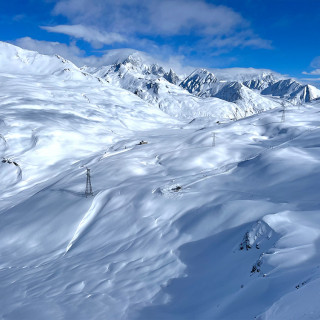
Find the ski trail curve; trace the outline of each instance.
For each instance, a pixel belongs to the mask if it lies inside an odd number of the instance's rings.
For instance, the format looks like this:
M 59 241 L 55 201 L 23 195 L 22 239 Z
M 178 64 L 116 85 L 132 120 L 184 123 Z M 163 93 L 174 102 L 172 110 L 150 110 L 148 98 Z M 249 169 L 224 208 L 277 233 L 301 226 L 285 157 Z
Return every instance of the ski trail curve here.
M 99 213 L 105 206 L 107 203 L 105 199 L 108 193 L 108 190 L 104 190 L 106 191 L 101 191 L 95 196 L 89 209 L 84 216 L 81 221 L 76 230 L 65 251 L 64 255 L 67 254 L 67 253 L 82 236 L 84 233 L 93 222 L 95 218 Z

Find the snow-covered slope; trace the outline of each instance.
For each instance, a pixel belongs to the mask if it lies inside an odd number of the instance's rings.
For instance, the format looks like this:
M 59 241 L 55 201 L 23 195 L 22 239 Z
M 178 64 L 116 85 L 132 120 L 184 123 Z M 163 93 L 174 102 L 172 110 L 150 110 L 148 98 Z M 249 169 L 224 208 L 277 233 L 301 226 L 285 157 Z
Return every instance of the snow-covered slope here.
M 218 81 L 213 74 L 204 69 L 199 69 L 194 72 L 183 81 L 180 85 L 191 93 L 200 97 L 205 101 L 206 99 L 214 97 L 226 101 L 235 103 L 237 106 L 237 118 L 243 117 L 278 107 L 279 106 L 279 102 L 275 100 L 269 99 L 260 95 L 260 93 L 255 90 L 250 90 L 264 87 L 270 80 L 270 78 L 252 80 L 243 84 L 237 81 L 226 81 L 222 80 Z M 253 88 L 248 88 L 250 86 Z
M 285 80 L 281 80 L 275 83 L 264 89 L 261 93 L 264 95 L 268 95 L 277 96 L 281 98 L 284 98 L 293 102 L 298 103 L 309 102 L 320 98 L 320 90 L 310 85 L 303 85 L 292 79 L 287 79 Z
M 249 83 L 218 81 L 214 75 L 205 69 L 197 69 L 178 85 L 180 81 L 178 77 L 173 70 L 167 71 L 162 67 L 156 64 L 146 64 L 143 56 L 137 53 L 130 55 L 125 59 L 112 65 L 99 68 L 93 73 L 95 76 L 100 77 L 111 83 L 134 93 L 144 100 L 156 106 L 171 116 L 181 119 L 191 119 L 199 117 L 210 117 L 217 120 L 230 119 L 234 119 L 247 116 L 267 110 L 278 107 L 279 103 L 278 99 L 274 99 L 261 96 L 258 91 L 249 89 L 248 85 L 255 89 L 263 88 L 274 79 L 270 74 L 260 74 Z
M 257 80 L 261 80 L 261 81 L 273 79 L 277 81 L 287 78 L 285 76 L 278 73 L 274 71 L 267 69 L 245 68 L 222 68 L 224 69 L 215 68 L 207 69 L 216 76 L 219 81 L 237 81 L 242 83 L 246 81 Z
M 0 41 L 0 72 L 10 74 L 40 75 L 40 76 L 49 75 L 63 76 L 67 79 L 71 79 L 80 80 L 86 77 L 93 78 L 90 74 L 82 71 L 71 62 L 58 55 L 53 56 L 43 55 L 33 51 L 25 50 L 11 44 Z
M 246 80 L 242 82 L 244 85 L 250 89 L 258 90 L 262 90 L 269 87 L 274 84 L 277 80 L 276 79 L 277 77 L 272 73 L 269 73 L 265 74 L 261 74 L 261 75 L 256 77 L 252 77 L 250 80 Z
M 110 319 L 131 320 L 164 319 L 168 320 L 215 319 L 233 320 L 262 319 L 320 319 L 318 291 L 320 277 L 320 214 L 318 202 L 318 192 L 320 185 L 320 152 L 319 101 L 300 106 L 288 106 L 284 119 L 282 109 L 277 108 L 233 122 L 217 123 L 209 118 L 199 118 L 189 122 L 179 122 L 128 91 L 90 77 L 76 80 L 57 75 L 22 74 L 18 65 L 16 72 L 0 73 L 0 180 L 0 320 Z M 93 195 L 85 196 L 86 168 L 90 168 Z
M 238 101 L 243 105 L 252 105 L 252 99 L 247 100 L 248 96 L 254 96 L 255 106 L 256 109 L 265 110 L 265 105 L 270 104 L 269 109 L 274 108 L 278 103 L 272 104 L 272 102 L 264 100 L 263 96 L 267 95 L 289 100 L 294 103 L 301 103 L 308 102 L 320 98 L 320 90 L 310 85 L 303 85 L 292 79 L 279 79 L 282 77 L 275 73 L 262 71 L 258 72 L 253 69 L 246 73 L 241 69 L 232 70 L 231 74 L 235 77 L 232 81 L 231 76 L 220 72 L 219 76 L 217 77 L 205 69 L 194 70 L 180 85 L 191 93 L 204 98 L 209 97 L 216 97 L 228 101 Z M 240 89 L 244 86 L 251 90 L 251 92 L 245 89 Z M 246 92 L 241 96 L 241 91 Z M 238 70 L 240 74 L 234 74 Z
M 196 69 L 182 81 L 171 69 L 166 72 L 165 68 L 156 63 L 152 63 L 149 57 L 140 52 L 133 52 L 126 57 L 121 54 L 121 59 L 116 59 L 115 63 L 95 69 L 85 68 L 84 70 L 113 84 L 136 94 L 141 98 L 150 103 L 159 107 L 170 115 L 182 119 L 191 119 L 202 116 L 217 118 L 221 117 L 230 119 L 242 117 L 279 107 L 279 98 L 289 100 L 293 103 L 302 103 L 318 99 L 320 95 L 318 89 L 311 86 L 304 86 L 291 79 L 283 80 L 283 76 L 269 70 L 235 68 L 224 71 L 216 68 L 217 76 L 206 69 Z M 232 102 L 232 105 L 225 102 Z
M 101 78 L 114 85 L 130 91 L 149 103 L 158 107 L 171 116 L 180 119 L 184 119 L 191 120 L 198 117 L 207 117 L 219 120 L 234 118 L 234 114 L 237 108 L 236 104 L 227 102 L 216 98 L 212 98 L 204 100 L 191 94 L 178 85 L 180 81 L 178 77 L 171 68 L 168 72 L 162 67 L 156 64 L 147 65 L 139 54 L 133 54 L 121 62 L 108 66 L 101 67 L 92 74 Z

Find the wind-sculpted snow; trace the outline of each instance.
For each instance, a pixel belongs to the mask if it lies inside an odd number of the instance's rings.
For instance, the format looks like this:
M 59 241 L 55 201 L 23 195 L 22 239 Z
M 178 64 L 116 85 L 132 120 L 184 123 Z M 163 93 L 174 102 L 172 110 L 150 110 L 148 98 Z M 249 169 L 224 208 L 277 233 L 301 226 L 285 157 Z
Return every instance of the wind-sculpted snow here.
M 255 319 L 320 319 L 318 292 L 320 277 L 320 214 L 318 202 L 320 185 L 320 101 L 296 106 L 290 104 L 234 121 L 224 118 L 222 108 L 219 122 L 203 115 L 191 121 L 178 121 L 133 93 L 91 76 L 76 80 L 57 75 L 1 73 L 0 116 L 0 176 L 1 180 L 0 207 L 0 320 L 61 319 L 93 320 L 112 319 L 126 320 L 163 319 L 169 320 L 214 319 L 240 320 Z M 90 168 L 93 195 L 85 197 L 86 168 Z M 233 113 L 240 107 L 232 102 L 225 102 L 225 111 L 231 105 Z M 160 79 L 159 92 L 167 85 L 171 88 L 168 81 Z

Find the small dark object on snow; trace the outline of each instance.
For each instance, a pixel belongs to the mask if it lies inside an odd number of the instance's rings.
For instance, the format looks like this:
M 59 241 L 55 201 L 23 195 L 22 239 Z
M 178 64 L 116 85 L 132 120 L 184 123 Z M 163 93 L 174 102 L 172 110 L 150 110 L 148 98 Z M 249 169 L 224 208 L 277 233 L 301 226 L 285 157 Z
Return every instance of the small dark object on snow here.
M 141 141 L 140 141 L 138 145 L 148 144 L 148 142 L 143 140 Z
M 183 188 L 181 186 L 177 186 L 171 189 L 172 191 L 177 192 L 181 190 Z
M 2 161 L 2 163 L 6 163 L 7 162 L 4 158 Z
M 242 249 L 246 248 L 246 250 L 252 249 L 251 248 L 249 236 L 249 232 L 246 232 L 245 237 L 244 235 L 243 240 L 240 245 L 240 250 L 244 250 Z
M 254 265 L 253 266 L 251 272 L 252 273 L 256 272 L 260 272 L 260 269 L 256 267 L 258 266 Z
M 15 162 L 13 160 L 13 164 L 16 166 L 20 166 Z

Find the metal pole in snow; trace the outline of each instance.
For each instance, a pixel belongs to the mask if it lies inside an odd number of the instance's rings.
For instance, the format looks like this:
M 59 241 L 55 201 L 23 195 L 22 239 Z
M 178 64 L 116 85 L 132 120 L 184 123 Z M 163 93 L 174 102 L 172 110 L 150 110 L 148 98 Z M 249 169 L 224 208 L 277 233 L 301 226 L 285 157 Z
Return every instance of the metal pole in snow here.
M 286 107 L 284 103 L 281 105 L 283 105 L 283 109 L 282 113 L 281 122 L 285 122 L 285 115 Z
M 93 195 L 92 186 L 91 182 L 90 169 L 87 168 L 87 172 L 86 189 L 85 194 L 87 198 L 89 195 Z
M 212 132 L 212 147 L 214 147 L 216 143 L 215 142 L 216 138 L 215 140 L 215 134 L 216 136 L 215 132 Z

